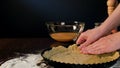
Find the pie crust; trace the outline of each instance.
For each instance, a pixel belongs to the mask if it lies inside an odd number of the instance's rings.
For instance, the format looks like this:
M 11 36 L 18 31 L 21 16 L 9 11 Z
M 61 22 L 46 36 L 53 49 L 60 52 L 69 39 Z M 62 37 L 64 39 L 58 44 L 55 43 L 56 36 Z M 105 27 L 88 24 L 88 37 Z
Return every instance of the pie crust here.
M 110 62 L 115 60 L 119 58 L 119 52 L 117 51 L 109 53 L 96 55 L 88 54 L 82 54 L 78 48 L 79 47 L 75 44 L 71 45 L 67 48 L 63 46 L 54 47 L 50 50 L 44 52 L 43 56 L 48 59 L 54 61 L 62 63 L 73 64 L 85 64 L 83 65 L 92 64 L 100 64 Z

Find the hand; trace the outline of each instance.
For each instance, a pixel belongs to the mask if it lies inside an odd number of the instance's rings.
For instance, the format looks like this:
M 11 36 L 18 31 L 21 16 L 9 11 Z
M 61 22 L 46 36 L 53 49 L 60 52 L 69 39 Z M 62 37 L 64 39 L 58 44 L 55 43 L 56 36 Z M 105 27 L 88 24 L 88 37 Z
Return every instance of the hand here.
M 76 43 L 77 44 L 82 44 L 78 47 L 81 49 L 89 45 L 97 40 L 102 36 L 105 35 L 105 32 L 98 27 L 90 30 L 86 30 L 88 31 L 81 33 L 81 34 L 78 39 Z M 103 32 L 104 32 L 104 33 L 103 34 Z
M 100 54 L 112 52 L 117 50 L 120 49 L 120 32 L 119 32 L 112 34 L 105 37 L 103 37 L 98 40 L 92 44 L 81 50 L 83 53 L 88 54 Z

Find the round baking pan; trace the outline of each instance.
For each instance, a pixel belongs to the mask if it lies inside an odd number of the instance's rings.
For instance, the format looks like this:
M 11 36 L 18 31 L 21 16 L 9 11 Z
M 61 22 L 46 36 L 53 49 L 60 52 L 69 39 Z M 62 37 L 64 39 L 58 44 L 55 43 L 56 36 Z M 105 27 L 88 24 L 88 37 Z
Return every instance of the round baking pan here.
M 46 63 L 54 67 L 55 68 L 108 68 L 115 64 L 118 59 L 115 60 L 110 62 L 99 64 L 90 64 L 86 65 L 82 64 L 83 65 L 79 64 L 69 64 L 58 62 L 51 60 L 48 59 L 43 56 L 44 52 L 47 51 L 51 50 L 53 48 L 46 48 L 48 49 L 44 49 L 41 53 L 41 57 L 42 56 Z

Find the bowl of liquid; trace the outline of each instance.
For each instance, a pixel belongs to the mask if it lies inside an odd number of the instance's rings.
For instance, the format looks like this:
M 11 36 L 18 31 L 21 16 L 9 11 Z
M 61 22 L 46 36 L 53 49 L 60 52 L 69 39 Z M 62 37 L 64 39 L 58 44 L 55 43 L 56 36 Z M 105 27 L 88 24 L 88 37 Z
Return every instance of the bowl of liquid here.
M 62 42 L 68 42 L 73 40 L 77 38 L 77 37 L 84 29 L 85 23 L 83 22 L 73 21 L 75 22 L 48 22 L 46 23 L 48 31 L 49 34 L 51 38 L 57 41 Z

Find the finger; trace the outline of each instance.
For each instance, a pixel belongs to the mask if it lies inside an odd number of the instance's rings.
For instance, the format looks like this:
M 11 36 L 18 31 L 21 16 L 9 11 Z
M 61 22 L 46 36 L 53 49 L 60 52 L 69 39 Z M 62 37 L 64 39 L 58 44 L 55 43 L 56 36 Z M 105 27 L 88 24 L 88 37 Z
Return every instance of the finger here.
M 92 43 L 92 40 L 87 39 L 84 43 L 79 46 L 80 49 L 84 48 Z
M 99 54 L 106 53 L 106 50 L 104 49 L 105 48 L 100 45 L 97 46 L 99 47 L 88 49 L 87 50 L 89 51 L 86 51 L 90 54 Z
M 88 54 L 89 53 L 87 49 L 86 51 L 86 48 L 82 48 L 81 52 L 84 54 Z
M 97 51 L 93 51 L 89 52 L 88 50 L 88 54 L 100 54 L 104 53 L 100 50 L 95 50 Z
M 86 47 L 81 49 L 82 52 L 85 53 L 93 52 L 100 49 L 102 47 L 100 45 L 102 44 L 98 44 L 94 43 Z
M 76 42 L 76 44 L 80 44 L 84 42 L 86 39 L 85 37 L 81 35 Z
M 87 49 L 94 50 L 100 47 L 101 47 L 102 43 L 101 43 L 98 41 L 97 41 L 93 43 L 86 48 Z
M 99 54 L 108 53 L 103 49 L 97 49 L 99 50 L 92 51 L 88 51 L 89 54 Z

